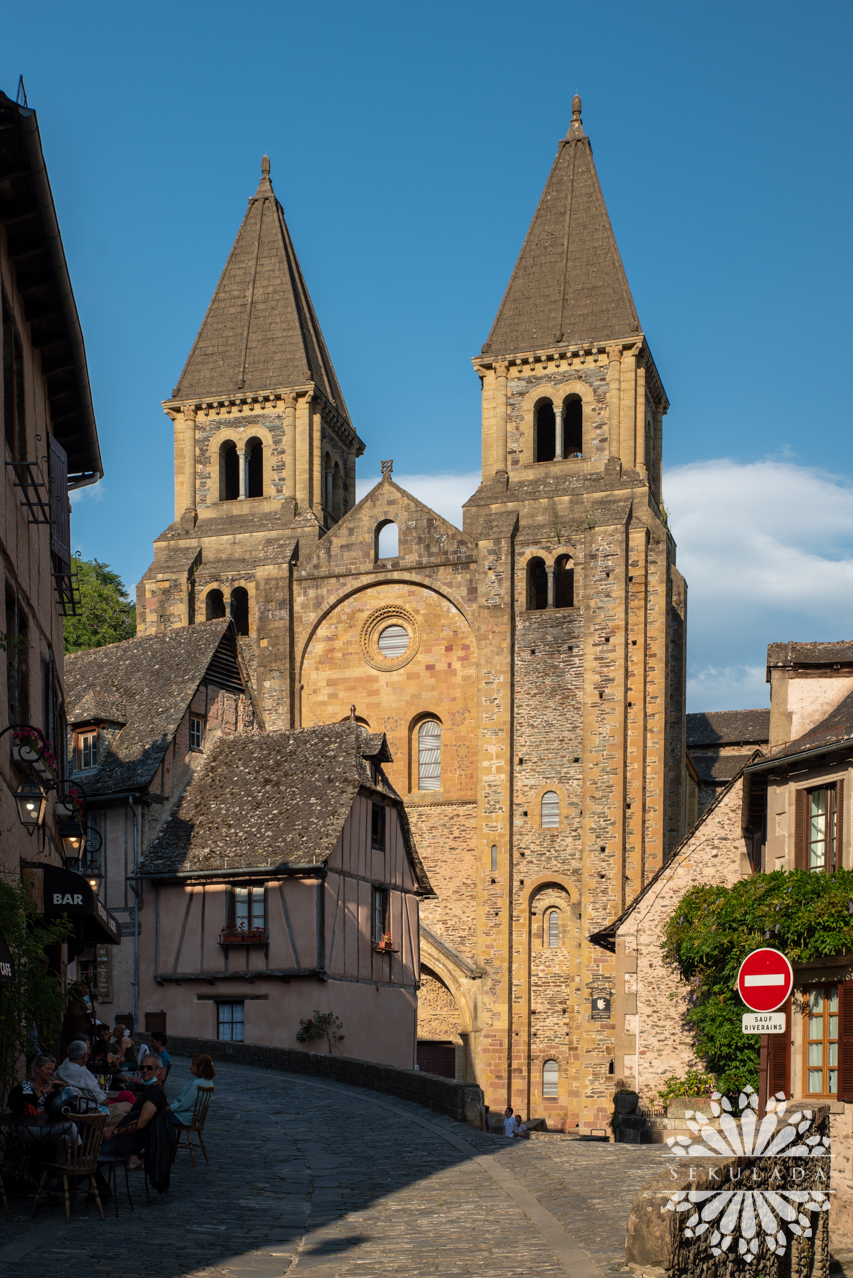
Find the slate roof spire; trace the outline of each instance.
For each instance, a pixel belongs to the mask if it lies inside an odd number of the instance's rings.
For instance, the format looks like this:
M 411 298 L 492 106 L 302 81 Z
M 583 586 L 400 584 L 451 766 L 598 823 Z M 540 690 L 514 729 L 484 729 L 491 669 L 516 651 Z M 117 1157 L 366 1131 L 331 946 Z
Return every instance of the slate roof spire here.
M 583 130 L 580 95 L 572 100 L 572 121 L 566 136 L 558 145 L 557 155 L 488 339 L 482 349 L 484 355 L 507 355 L 555 347 L 628 338 L 640 334 L 640 323 L 615 240 L 593 160 L 591 144 Z
M 172 398 L 179 400 L 234 396 L 252 392 L 287 389 L 313 383 L 337 410 L 348 419 L 347 410 L 303 276 L 282 209 L 271 184 L 269 157 L 262 157 L 260 185 L 252 198 L 212 299 Z

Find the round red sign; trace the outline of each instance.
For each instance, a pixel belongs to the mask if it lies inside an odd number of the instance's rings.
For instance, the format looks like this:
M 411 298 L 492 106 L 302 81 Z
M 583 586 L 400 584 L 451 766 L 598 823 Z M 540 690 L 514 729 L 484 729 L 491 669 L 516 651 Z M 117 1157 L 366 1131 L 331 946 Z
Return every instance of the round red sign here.
M 743 960 L 738 973 L 737 987 L 743 1002 L 752 1010 L 758 1012 L 771 1012 L 783 1005 L 793 990 L 794 977 L 791 965 L 785 955 L 774 949 L 762 948 L 752 952 Z

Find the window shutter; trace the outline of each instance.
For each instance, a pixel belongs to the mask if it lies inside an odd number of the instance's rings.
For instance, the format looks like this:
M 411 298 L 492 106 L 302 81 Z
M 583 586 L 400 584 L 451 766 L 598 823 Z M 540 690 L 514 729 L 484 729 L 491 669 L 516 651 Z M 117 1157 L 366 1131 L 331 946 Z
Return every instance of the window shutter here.
M 802 869 L 807 868 L 807 836 L 808 796 L 807 791 L 798 789 L 795 796 L 795 868 Z
M 56 559 L 55 570 L 62 573 L 70 573 L 70 512 L 67 481 L 68 472 L 67 455 L 65 451 L 53 435 L 49 435 L 49 484 L 51 519 L 51 550 Z
M 832 866 L 827 868 L 834 870 L 842 867 L 844 863 L 843 852 L 843 823 L 844 801 L 844 779 L 839 779 L 836 784 L 836 814 L 835 841 Z
M 790 997 L 783 1008 L 786 1018 L 786 1031 L 782 1034 L 768 1034 L 768 1099 L 782 1092 L 787 1099 L 791 1093 L 791 1036 L 792 1032 L 791 1019 L 792 1010 Z
M 839 1043 L 838 1099 L 853 1104 L 853 980 L 847 980 L 839 985 Z

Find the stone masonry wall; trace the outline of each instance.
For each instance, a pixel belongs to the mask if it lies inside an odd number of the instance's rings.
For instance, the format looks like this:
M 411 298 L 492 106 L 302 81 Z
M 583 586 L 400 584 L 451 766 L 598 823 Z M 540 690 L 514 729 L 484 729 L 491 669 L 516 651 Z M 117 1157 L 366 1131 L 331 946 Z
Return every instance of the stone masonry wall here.
M 681 1075 L 699 1063 L 694 1054 L 692 1036 L 683 1019 L 689 1005 L 690 991 L 663 962 L 660 947 L 664 926 L 684 894 L 697 883 L 730 886 L 749 872 L 741 821 L 742 782 L 739 778 L 697 825 L 663 873 L 618 930 L 617 938 L 615 1011 L 616 1031 L 615 1074 L 633 1082 L 645 1103 L 652 1103 L 668 1075 Z

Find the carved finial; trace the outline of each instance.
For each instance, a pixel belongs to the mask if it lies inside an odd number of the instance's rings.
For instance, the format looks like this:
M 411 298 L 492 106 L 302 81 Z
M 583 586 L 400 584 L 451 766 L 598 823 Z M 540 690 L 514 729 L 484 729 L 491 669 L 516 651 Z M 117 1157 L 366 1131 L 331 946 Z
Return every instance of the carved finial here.
M 567 138 L 579 138 L 584 136 L 581 114 L 582 106 L 580 94 L 575 94 L 572 100 L 572 121 L 567 134 Z
M 262 177 L 269 179 L 270 174 L 270 161 L 268 156 L 264 155 L 262 158 Z M 580 99 L 576 99 L 579 103 Z
M 390 477 L 393 471 L 393 459 L 381 460 L 381 469 L 382 477 Z
M 356 721 L 356 707 L 353 703 L 350 708 L 350 721 L 355 724 Z

